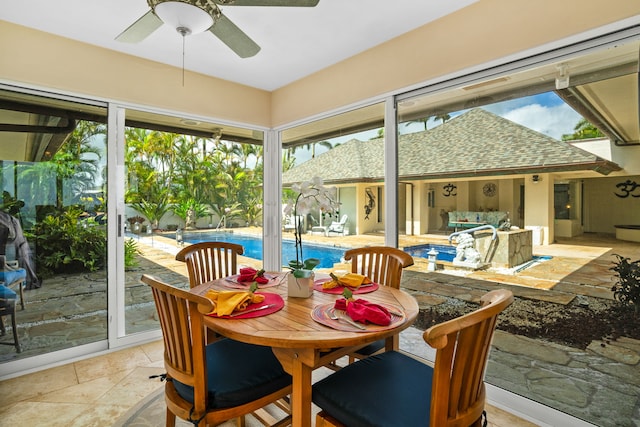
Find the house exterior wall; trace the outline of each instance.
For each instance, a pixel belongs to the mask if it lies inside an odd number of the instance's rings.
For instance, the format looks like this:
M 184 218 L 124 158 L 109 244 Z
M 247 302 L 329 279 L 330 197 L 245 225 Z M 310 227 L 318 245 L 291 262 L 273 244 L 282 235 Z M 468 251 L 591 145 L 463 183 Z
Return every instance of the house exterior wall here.
M 615 233 L 615 225 L 640 225 L 640 174 L 631 176 L 584 179 L 584 228 L 586 232 L 607 233 Z M 623 183 L 627 180 L 637 185 L 634 190 L 625 197 L 616 196 L 616 194 L 623 195 L 628 194 L 621 188 L 616 187 L 617 184 Z M 625 187 L 630 190 L 633 186 Z

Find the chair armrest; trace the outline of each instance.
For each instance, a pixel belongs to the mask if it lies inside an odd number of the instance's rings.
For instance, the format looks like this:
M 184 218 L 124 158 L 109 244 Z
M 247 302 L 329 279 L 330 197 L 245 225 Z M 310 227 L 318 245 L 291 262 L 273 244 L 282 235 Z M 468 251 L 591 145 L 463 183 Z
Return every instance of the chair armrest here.
M 0 268 L 3 270 L 15 270 L 20 268 L 19 263 L 17 260 L 7 260 L 5 255 L 0 255 Z

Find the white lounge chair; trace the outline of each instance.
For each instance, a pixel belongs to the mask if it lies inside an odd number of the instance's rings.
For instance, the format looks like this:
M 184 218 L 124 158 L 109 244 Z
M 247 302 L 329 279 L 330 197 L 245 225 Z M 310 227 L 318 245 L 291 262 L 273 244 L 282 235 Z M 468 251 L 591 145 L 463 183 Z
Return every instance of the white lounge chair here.
M 285 217 L 285 222 L 283 226 L 283 231 L 288 232 L 294 232 L 296 227 L 295 222 L 295 216 L 293 215 L 289 215 Z M 304 218 L 301 214 L 298 217 L 299 224 L 300 224 L 302 229 L 304 229 Z
M 348 229 L 346 226 L 346 224 L 348 220 L 348 216 L 346 214 L 341 217 L 341 218 L 339 222 L 335 221 L 333 221 L 326 231 L 327 236 L 333 233 L 344 235 L 348 234 Z

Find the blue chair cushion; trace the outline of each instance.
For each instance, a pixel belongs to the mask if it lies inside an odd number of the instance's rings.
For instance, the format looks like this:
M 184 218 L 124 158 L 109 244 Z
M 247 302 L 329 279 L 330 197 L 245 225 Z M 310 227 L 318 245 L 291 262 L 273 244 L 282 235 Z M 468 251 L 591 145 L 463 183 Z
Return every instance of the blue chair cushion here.
M 283 369 L 270 347 L 259 346 L 244 343 L 230 339 L 222 339 L 206 346 L 206 358 L 208 377 L 208 405 L 210 409 L 236 406 L 250 402 L 278 390 L 291 384 L 291 377 Z M 184 384 L 172 379 L 178 394 L 187 401 L 193 402 L 193 387 Z
M 395 351 L 390 351 L 352 363 L 313 385 L 312 398 L 313 402 L 337 420 L 350 427 L 396 426 L 400 427 L 415 426 L 429 426 L 433 368 L 413 358 Z
M 3 285 L 0 285 L 0 299 L 8 300 L 17 298 L 17 296 L 16 292 L 9 288 Z
M 0 271 L 0 281 L 4 281 L 7 285 L 15 282 L 21 279 L 26 281 L 26 270 L 21 268 L 21 269 Z
M 356 351 L 356 353 L 362 355 L 369 356 L 384 348 L 386 344 L 384 338 L 383 340 L 379 340 L 372 343 Z

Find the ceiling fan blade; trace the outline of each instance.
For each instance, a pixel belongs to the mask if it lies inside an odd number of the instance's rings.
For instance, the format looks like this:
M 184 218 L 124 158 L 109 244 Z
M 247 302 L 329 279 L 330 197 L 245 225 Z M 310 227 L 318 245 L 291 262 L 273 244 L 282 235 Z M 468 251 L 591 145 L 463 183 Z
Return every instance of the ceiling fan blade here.
M 318 4 L 319 0 L 214 0 L 217 4 L 225 6 L 225 5 L 234 6 L 271 6 L 294 7 L 314 7 Z
M 131 43 L 137 43 L 142 41 L 156 30 L 164 23 L 150 9 L 148 12 L 136 21 L 119 35 L 116 38 L 117 41 Z
M 209 30 L 238 55 L 242 58 L 247 58 L 255 55 L 260 51 L 260 47 L 239 28 L 224 15 L 220 15 L 220 16 Z

